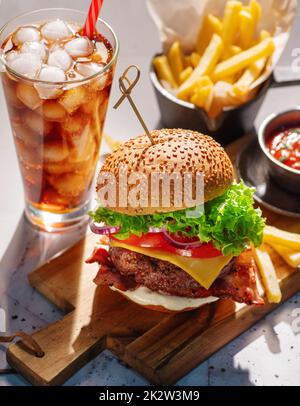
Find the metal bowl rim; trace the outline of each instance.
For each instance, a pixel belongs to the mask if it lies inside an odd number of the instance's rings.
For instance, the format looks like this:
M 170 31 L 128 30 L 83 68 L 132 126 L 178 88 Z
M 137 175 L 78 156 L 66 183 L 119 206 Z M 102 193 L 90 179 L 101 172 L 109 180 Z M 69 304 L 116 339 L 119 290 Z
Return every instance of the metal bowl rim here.
M 288 166 L 275 159 L 268 149 L 265 142 L 265 129 L 266 131 L 268 125 L 277 118 L 288 114 L 294 112 L 299 112 L 300 114 L 300 106 L 296 106 L 295 108 L 290 108 L 292 109 L 285 110 L 279 113 L 273 113 L 266 117 L 259 127 L 258 134 L 258 139 L 260 147 L 266 157 L 274 164 L 287 172 L 295 174 L 300 176 L 300 171 L 296 169 L 291 168 Z M 300 119 L 299 122 L 300 124 Z

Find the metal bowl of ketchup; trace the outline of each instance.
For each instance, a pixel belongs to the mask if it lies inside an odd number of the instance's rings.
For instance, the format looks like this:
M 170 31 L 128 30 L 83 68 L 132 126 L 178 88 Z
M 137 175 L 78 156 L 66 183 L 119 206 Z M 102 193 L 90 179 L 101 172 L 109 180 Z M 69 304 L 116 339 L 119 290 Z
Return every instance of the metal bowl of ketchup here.
M 283 188 L 300 196 L 300 106 L 294 109 L 277 114 L 273 114 L 265 119 L 261 125 L 258 132 L 258 138 L 260 146 L 267 159 L 269 167 L 269 172 L 273 179 Z

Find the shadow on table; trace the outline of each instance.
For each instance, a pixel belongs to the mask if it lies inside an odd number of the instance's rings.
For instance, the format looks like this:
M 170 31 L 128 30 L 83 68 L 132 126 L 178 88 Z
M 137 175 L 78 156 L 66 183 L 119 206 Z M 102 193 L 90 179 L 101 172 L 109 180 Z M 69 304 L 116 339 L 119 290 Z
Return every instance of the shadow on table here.
M 23 305 L 26 307 L 30 304 L 28 294 L 30 290 L 27 278 L 28 274 L 44 263 L 59 252 L 71 246 L 86 234 L 86 225 L 65 232 L 49 233 L 41 231 L 31 225 L 24 216 L 21 216 L 13 236 L 9 243 L 5 252 L 0 262 L 0 272 L 4 290 L 10 297 L 23 301 Z
M 273 354 L 280 354 L 285 344 L 284 350 L 287 351 L 286 344 L 286 337 L 281 337 L 277 329 L 282 323 L 287 325 L 291 328 L 289 333 L 291 337 L 299 336 L 299 331 L 293 330 L 293 321 L 295 320 L 292 316 L 292 312 L 295 308 L 299 308 L 300 300 L 300 293 L 298 293 L 269 314 L 236 339 L 214 354 L 209 360 L 209 384 L 214 385 L 239 385 L 254 386 L 256 382 L 250 379 L 250 371 L 255 370 L 255 363 L 261 365 L 263 354 L 261 349 L 256 356 L 252 357 L 249 354 L 249 369 L 237 364 L 238 362 L 237 355 L 249 345 L 253 345 L 255 341 L 260 340 L 258 345 L 261 346 L 263 340 L 266 347 L 266 355 L 269 351 Z M 272 372 L 272 365 L 266 365 L 266 370 Z M 242 360 L 245 361 L 245 356 Z
M 72 245 L 85 235 L 86 231 L 86 226 L 82 226 L 63 233 L 47 233 L 39 230 L 31 225 L 24 216 L 21 216 L 14 233 L 0 262 L 0 294 L 2 294 L 2 300 L 0 304 L 6 310 L 7 316 L 6 328 L 9 333 L 18 330 L 23 330 L 30 334 L 43 325 L 54 321 L 60 317 L 60 312 L 28 284 L 28 274 L 34 270 L 56 254 L 61 251 Z M 0 359 L 4 360 L 3 347 L 1 350 L 2 354 Z

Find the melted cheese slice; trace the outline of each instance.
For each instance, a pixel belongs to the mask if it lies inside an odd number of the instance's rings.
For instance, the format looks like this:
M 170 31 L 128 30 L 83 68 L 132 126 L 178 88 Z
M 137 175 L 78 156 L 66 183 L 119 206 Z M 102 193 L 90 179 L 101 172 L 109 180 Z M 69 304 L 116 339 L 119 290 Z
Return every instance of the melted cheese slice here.
M 197 258 L 185 257 L 159 250 L 150 248 L 144 248 L 128 245 L 119 241 L 112 240 L 109 244 L 113 247 L 119 247 L 161 260 L 169 262 L 185 271 L 202 286 L 208 290 L 219 275 L 223 268 L 230 262 L 233 257 L 232 255 L 226 256 L 221 256 L 213 258 Z

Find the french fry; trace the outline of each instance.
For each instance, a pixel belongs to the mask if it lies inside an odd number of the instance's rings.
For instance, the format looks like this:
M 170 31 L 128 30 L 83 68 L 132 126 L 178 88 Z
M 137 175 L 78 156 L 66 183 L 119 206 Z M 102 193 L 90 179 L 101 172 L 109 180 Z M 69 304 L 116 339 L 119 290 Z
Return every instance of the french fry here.
M 277 244 L 270 244 L 275 251 L 282 257 L 287 264 L 294 268 L 300 267 L 300 251 L 296 252 L 293 250 L 289 248 L 287 248 Z
M 213 89 L 214 85 L 210 80 L 210 83 L 206 85 L 202 86 L 198 85 L 194 92 L 194 93 L 191 98 L 191 102 L 197 106 L 201 108 L 203 108 L 207 111 L 209 111 L 213 96 Z
M 209 94 L 206 100 L 204 107 L 207 113 L 210 111 L 214 97 L 214 84 L 212 83 L 210 87 L 209 85 Z
M 255 87 L 254 89 L 250 88 L 245 92 L 240 93 L 242 94 L 236 95 L 232 90 L 232 95 L 235 99 L 237 102 L 237 104 L 235 105 L 239 106 L 242 104 L 246 103 L 251 100 L 254 99 L 259 89 L 259 87 Z
M 236 80 L 236 77 L 235 76 L 231 76 L 226 78 L 225 79 L 224 77 L 223 82 L 225 82 L 232 85 L 235 84 Z
M 270 226 L 266 226 L 264 230 L 264 242 L 266 242 L 270 244 L 271 245 L 275 244 L 278 245 L 285 247 L 297 252 L 300 252 L 300 234 L 292 233 Z
M 211 83 L 211 81 L 209 77 L 207 76 L 201 76 L 197 78 L 197 80 L 190 81 L 189 85 L 185 87 L 185 94 L 190 96 L 193 95 L 196 90 L 201 87 L 210 85 Z M 183 83 L 186 84 L 189 80 L 189 79 Z M 188 98 L 184 99 L 187 100 L 188 100 Z
M 232 90 L 232 85 L 228 82 L 220 81 L 215 84 L 214 89 L 214 95 L 210 110 L 209 110 L 208 114 L 210 118 L 216 118 L 223 112 L 224 108 L 240 106 L 242 103 L 246 103 L 254 97 L 257 91 L 257 89 L 252 90 L 247 92 L 246 94 L 241 97 L 236 97 Z
M 192 55 L 186 55 L 183 57 L 184 67 L 185 69 L 189 67 L 194 68 L 192 63 L 191 56 Z
M 189 66 L 190 67 L 185 68 L 180 74 L 179 80 L 180 84 L 181 84 L 187 80 L 191 75 L 193 72 L 193 68 Z
M 164 86 L 181 100 L 188 101 L 206 110 L 210 118 L 216 118 L 226 108 L 231 108 L 239 106 L 254 98 L 258 90 L 256 83 L 264 81 L 272 69 L 272 55 L 275 49 L 275 44 L 269 31 L 261 30 L 258 36 L 255 31 L 262 14 L 262 8 L 258 0 L 249 0 L 249 5 L 243 5 L 244 1 L 228 0 L 225 3 L 224 15 L 222 19 L 211 14 L 205 16 L 197 37 L 196 48 L 189 54 L 183 55 L 179 41 L 175 41 L 170 48 L 167 55 L 155 58 L 153 62 L 158 77 Z
M 239 22 L 239 14 L 242 8 L 242 3 L 239 1 L 228 1 L 226 4 L 224 13 L 223 24 L 223 34 L 224 50 L 226 50 L 230 45 L 234 44 L 238 32 Z
M 220 99 L 219 99 L 214 96 L 209 110 L 208 109 L 208 114 L 209 118 L 214 119 L 216 118 L 222 113 L 224 106 Z
M 220 81 L 215 84 L 214 89 L 213 99 L 210 108 L 208 112 L 208 116 L 211 118 L 215 118 L 219 116 L 222 112 L 224 107 L 227 106 L 235 105 L 237 103 L 232 99 L 231 95 L 232 85 L 224 81 Z
M 242 52 L 242 48 L 236 45 L 232 45 L 225 49 L 222 56 L 222 60 L 225 60 L 231 58 L 231 57 L 236 55 Z
M 167 81 L 172 88 L 176 88 L 178 87 L 169 65 L 168 60 L 166 56 L 162 55 L 154 58 L 153 63 L 155 69 L 159 80 L 162 80 Z
M 244 51 L 237 55 L 232 57 L 229 59 L 218 64 L 212 76 L 212 77 L 215 82 L 229 76 L 233 75 L 241 70 L 246 68 L 256 61 L 261 58 L 271 56 L 273 53 L 275 48 L 274 41 L 270 38 L 268 38 L 263 41 L 249 49 Z
M 205 104 L 210 92 L 210 88 L 209 86 L 205 86 L 198 89 L 197 88 L 191 98 L 191 102 L 198 107 L 203 108 L 204 108 Z
M 219 18 L 211 14 L 206 15 L 204 19 L 201 30 L 199 32 L 197 40 L 197 52 L 201 55 L 202 55 L 209 44 L 214 33 L 215 34 L 222 35 L 222 30 L 223 26 L 222 23 Z
M 178 84 L 180 81 L 179 77 L 184 68 L 183 65 L 183 57 L 180 44 L 179 41 L 175 41 L 170 48 L 168 54 L 168 60 L 173 76 L 175 79 Z
M 106 143 L 111 150 L 113 152 L 119 148 L 121 144 L 121 141 L 117 140 L 114 139 L 114 138 L 107 134 L 104 134 L 103 137 Z
M 254 34 L 256 26 L 256 22 L 250 11 L 245 10 L 241 10 L 239 16 L 240 20 L 239 25 L 240 35 L 239 42 L 242 49 L 248 49 L 251 45 L 253 41 Z
M 271 37 L 270 31 L 269 33 L 267 30 L 261 30 L 259 37 L 260 41 L 262 41 L 266 39 Z
M 252 248 L 255 261 L 259 269 L 262 280 L 266 293 L 269 303 L 280 303 L 282 296 L 280 287 L 277 278 L 275 269 L 271 259 L 264 245 L 263 245 L 258 248 Z
M 215 68 L 216 65 L 222 53 L 223 47 L 223 43 L 220 35 L 214 34 L 198 65 L 190 77 L 179 87 L 177 97 L 183 100 L 187 100 L 192 93 L 193 88 L 193 84 L 197 82 L 200 77 L 211 74 Z
M 239 80 L 234 84 L 233 88 L 233 92 L 237 97 L 245 95 L 249 90 L 250 85 L 255 82 L 255 80 L 259 77 L 263 70 L 266 64 L 267 60 L 266 58 L 261 58 L 255 62 L 247 69 L 245 71 Z
M 230 57 L 238 54 L 242 52 L 242 48 L 236 45 L 231 45 L 228 50 L 228 54 Z
M 250 0 L 249 7 L 249 9 L 252 15 L 256 25 L 261 18 L 262 12 L 262 10 L 261 5 L 256 1 L 258 0 Z
M 272 36 L 270 32 L 266 30 L 261 30 L 259 34 L 258 38 L 257 38 L 252 42 L 252 46 L 259 44 L 259 43 L 268 38 L 271 38 Z
M 201 58 L 200 54 L 196 53 L 198 52 L 193 52 L 190 57 L 191 57 L 191 61 L 194 68 L 195 68 L 199 65 Z

